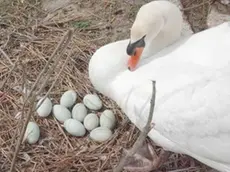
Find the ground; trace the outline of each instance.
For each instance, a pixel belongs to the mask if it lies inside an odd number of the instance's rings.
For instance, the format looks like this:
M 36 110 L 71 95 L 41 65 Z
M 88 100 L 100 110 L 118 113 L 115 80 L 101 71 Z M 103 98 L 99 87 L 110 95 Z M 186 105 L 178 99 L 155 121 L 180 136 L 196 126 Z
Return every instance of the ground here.
M 69 88 L 75 89 L 79 96 L 78 101 L 81 101 L 85 94 L 95 92 L 88 78 L 87 68 L 89 59 L 96 49 L 105 44 L 122 39 L 129 38 L 129 29 L 140 6 L 148 2 L 143 0 L 80 0 L 76 1 L 68 0 L 64 1 L 60 0 L 45 0 L 41 1 L 35 0 L 21 0 L 1 1 L 0 10 L 0 125 L 0 171 L 8 171 L 10 167 L 23 122 L 25 115 L 20 115 L 24 102 L 24 93 L 22 88 L 30 89 L 47 62 L 62 37 L 69 28 L 74 28 L 74 32 L 73 37 L 62 58 L 57 63 L 51 62 L 56 68 L 46 83 L 46 86 L 40 95 L 44 95 L 58 76 L 57 81 L 54 86 L 49 95 L 56 104 L 59 101 L 60 95 Z M 40 172 L 77 171 L 81 172 L 102 171 L 110 171 L 119 162 L 123 148 L 130 148 L 137 138 L 139 132 L 125 117 L 115 103 L 100 95 L 103 101 L 105 108 L 109 108 L 114 111 L 118 120 L 118 124 L 112 139 L 105 143 L 100 144 L 92 141 L 86 137 L 82 138 L 78 138 L 72 137 L 65 133 L 58 123 L 52 117 L 45 119 L 39 118 L 33 114 L 31 119 L 37 122 L 41 129 L 41 137 L 38 143 L 33 145 L 23 143 L 20 148 L 16 163 L 16 171 L 28 172 L 33 171 Z M 194 171 L 206 172 L 208 167 L 184 155 L 172 154 L 170 158 L 158 171 L 165 171 L 196 172 Z M 230 19 L 228 15 L 218 13 L 213 9 L 208 20 L 210 27 L 221 23 Z M 58 78 L 59 70 L 69 56 L 68 64 Z M 184 32 L 192 32 L 185 21 L 184 26 Z M 38 91 L 42 83 L 38 83 L 35 91 Z M 24 107 L 27 113 L 29 109 L 29 103 Z M 157 153 L 162 148 L 156 147 Z M 41 79 L 45 80 L 46 75 Z

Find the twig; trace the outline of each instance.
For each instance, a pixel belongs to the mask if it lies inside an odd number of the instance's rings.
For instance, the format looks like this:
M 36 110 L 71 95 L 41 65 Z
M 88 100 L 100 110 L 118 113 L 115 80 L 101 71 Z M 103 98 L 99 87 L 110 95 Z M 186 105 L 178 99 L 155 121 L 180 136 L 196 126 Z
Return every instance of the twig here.
M 207 4 L 208 2 L 211 6 L 213 3 L 209 1 L 205 1 L 201 3 L 196 5 L 190 6 L 192 7 L 182 8 L 180 9 L 181 11 L 185 11 L 194 9 Z M 192 3 L 191 2 L 191 4 L 192 4 Z
M 64 52 L 65 49 L 67 48 L 68 44 L 70 41 L 72 37 L 73 31 L 71 30 L 72 31 L 68 33 L 68 38 L 67 36 L 66 44 L 63 45 L 65 46 L 63 46 L 61 51 L 60 51 L 58 55 L 56 55 L 57 57 L 55 58 L 58 58 L 62 56 Z M 45 82 L 43 82 L 43 85 L 42 83 L 40 90 L 36 93 L 39 94 L 40 94 L 42 90 L 42 88 L 45 84 Z M 53 73 L 49 72 L 44 80 L 47 81 L 50 76 L 50 75 Z M 59 61 L 60 60 L 56 60 L 53 66 L 56 67 Z M 52 55 L 55 55 L 56 53 L 55 54 L 53 53 Z M 61 43 L 60 46 L 62 45 Z M 67 58 L 69 58 L 68 56 Z
M 31 103 L 29 109 L 28 115 L 26 119 L 25 123 L 22 128 L 21 131 L 18 142 L 17 143 L 14 154 L 11 165 L 10 170 L 10 172 L 13 172 L 14 170 L 15 165 L 17 156 L 19 151 L 22 140 L 23 140 L 24 134 L 26 130 L 27 125 L 30 119 L 30 117 L 32 113 L 33 105 L 34 107 L 35 96 L 33 96 L 31 100 Z M 25 105 L 22 113 L 23 114 L 25 107 Z
M 25 66 L 20 60 L 19 63 L 21 65 L 22 71 L 22 92 L 24 92 L 23 90 L 27 87 L 25 86 L 26 84 L 26 75 L 25 77 L 26 73 L 25 70 Z M 20 125 L 23 123 L 24 115 L 24 113 L 21 113 L 21 117 L 20 121 L 17 126 L 19 125 L 20 127 L 19 126 L 19 131 L 21 131 L 23 126 L 24 125 Z M 10 148 L 11 146 L 12 148 L 14 141 L 15 143 L 17 132 L 14 133 L 13 142 L 12 140 Z M 22 94 L 23 98 L 23 102 L 25 102 L 26 94 Z M 21 111 L 24 112 L 24 109 Z
M 26 79 L 26 75 L 27 75 L 25 70 L 26 68 L 24 64 L 20 61 L 19 62 L 22 68 L 22 91 L 23 93 L 25 89 L 25 93 L 23 95 L 23 100 L 25 103 L 25 100 L 27 96 L 26 97 L 27 93 L 27 88 Z
M 64 43 L 65 40 L 68 35 L 68 39 L 70 37 L 72 37 L 72 31 L 69 30 L 63 37 L 61 41 L 59 43 L 55 50 L 53 52 L 51 56 L 47 62 L 45 66 L 39 75 L 37 79 L 33 85 L 31 90 L 30 91 L 29 95 L 28 93 L 27 101 L 29 96 L 30 98 L 31 93 L 35 90 L 36 86 L 39 82 L 42 76 L 46 71 L 48 69 L 49 65 L 54 58 L 57 52 Z M 70 42 L 66 42 L 67 44 Z
M 50 70 L 48 73 L 46 78 L 42 84 L 42 86 L 40 86 L 40 90 L 38 91 L 37 95 L 40 94 L 46 83 L 51 74 L 55 68 L 57 64 L 57 62 L 60 57 L 70 41 L 71 37 L 72 39 L 73 31 L 71 30 L 69 30 L 63 37 L 59 43 L 56 48 L 53 52 L 51 56 L 47 62 L 45 66 L 39 75 L 32 87 L 25 100 L 26 103 L 33 92 L 36 88 L 37 84 L 39 83 L 42 76 L 48 69 L 51 62 L 55 57 L 55 56 L 58 51 L 63 45 L 65 43 L 66 43 L 60 52 L 60 53 L 57 58 L 55 63 L 54 66 L 53 70 Z M 38 109 L 43 102 L 44 102 L 46 97 L 44 97 L 44 98 L 37 107 Z M 66 36 L 67 38 L 66 42 L 65 42 Z M 24 105 L 23 108 L 24 110 Z M 23 112 L 22 113 L 23 115 Z
M 71 143 L 63 130 L 61 126 L 58 122 L 56 118 L 54 118 L 55 121 L 59 129 L 65 138 L 67 142 L 73 151 L 73 149 L 74 149 Z
M 83 163 L 81 159 L 80 162 L 83 168 L 88 172 L 90 172 L 86 167 L 84 163 Z
M 22 129 L 21 130 L 20 136 L 18 140 L 14 154 L 11 165 L 10 170 L 10 172 L 13 172 L 15 166 L 16 160 L 20 147 L 22 141 L 27 127 L 27 125 L 33 112 L 33 109 L 36 97 L 36 94 L 33 94 L 33 92 L 35 89 L 41 78 L 42 74 L 46 73 L 45 72 L 48 68 L 49 64 L 57 52 L 60 47 L 64 44 L 64 41 L 67 45 L 69 43 L 71 38 L 72 38 L 73 33 L 72 30 L 69 30 L 63 37 L 63 38 L 58 45 L 51 56 L 51 58 L 49 59 L 41 73 L 40 73 L 31 90 L 27 98 L 28 99 L 32 94 L 32 96 L 30 104 L 29 111 L 27 114 L 26 120 L 24 124 Z M 25 105 L 26 107 L 26 102 L 24 102 L 22 114 L 24 113 Z M 68 35 L 68 41 L 65 42 L 65 39 Z M 68 46 L 63 46 L 65 47 L 61 50 L 63 51 Z M 51 72 L 52 71 L 56 68 L 51 68 Z M 44 89 L 45 84 L 42 84 Z M 57 58 L 56 60 L 58 60 Z M 49 70 L 48 72 L 50 72 Z
M 37 26 L 46 25 L 44 26 L 56 25 L 65 23 L 77 20 L 78 19 L 82 17 L 80 16 L 74 16 L 76 17 L 68 18 L 62 20 L 51 22 L 44 22 Z
M 16 67 L 20 57 L 18 56 L 13 66 L 9 72 L 8 77 L 5 79 L 0 87 L 0 90 L 4 90 L 3 89 L 7 81 L 11 76 L 11 75 Z
M 3 55 L 10 63 L 13 67 L 14 64 L 6 53 L 0 48 L 0 51 Z
M 56 83 L 56 82 L 64 69 L 68 61 L 69 61 L 70 56 L 69 54 L 65 61 L 62 67 L 54 81 L 48 91 L 44 97 L 45 97 L 42 102 L 38 105 L 36 109 L 40 108 L 39 107 L 51 91 L 54 86 Z M 73 149 L 74 149 L 72 145 L 67 137 L 65 133 L 58 122 L 57 122 L 56 118 L 54 118 L 56 123 L 57 123 L 58 127 L 64 136 L 67 141 L 67 142 L 73 151 Z
M 63 66 L 55 80 L 52 84 L 52 85 L 46 94 L 43 99 L 37 106 L 35 110 L 37 110 L 42 104 L 45 100 L 48 95 L 48 94 L 51 90 L 55 84 L 61 73 L 64 69 L 64 68 L 66 65 L 70 57 L 71 56 L 68 56 L 65 61 Z M 46 83 L 50 77 L 52 73 L 52 69 L 50 72 L 49 71 L 46 77 L 43 81 L 39 90 L 36 94 L 37 95 L 39 95 L 42 91 Z M 71 30 L 69 37 L 68 35 L 66 42 L 66 43 L 63 47 L 62 51 L 59 53 L 58 58 L 59 59 L 64 52 L 64 51 L 67 47 L 67 46 L 71 39 L 73 33 L 72 32 Z M 55 69 L 57 65 L 59 61 L 60 60 L 56 60 L 53 66 L 54 66 Z M 57 52 L 58 48 L 57 50 L 56 48 L 54 52 Z M 59 47 L 63 44 L 59 44 L 59 46 L 57 47 Z M 65 39 L 63 39 L 62 42 L 63 43 Z M 55 55 L 53 52 L 52 56 Z
M 155 96 L 156 94 L 155 81 L 152 81 L 153 83 L 152 95 L 150 105 L 150 110 L 147 123 L 143 129 L 143 130 L 136 141 L 133 146 L 121 160 L 117 167 L 112 171 L 115 172 L 120 172 L 123 168 L 127 159 L 132 156 L 137 152 L 138 148 L 140 148 L 143 144 L 144 140 L 146 139 L 147 135 L 152 128 L 151 126 L 151 122 L 153 117 L 153 115 L 155 104 Z
M 26 97 L 23 104 L 21 116 L 23 117 L 24 116 L 24 112 L 26 105 L 26 103 L 33 93 L 33 92 L 36 88 L 36 87 L 43 75 L 48 69 L 50 64 L 55 57 L 56 54 L 63 44 L 64 44 L 66 37 L 71 38 L 72 36 L 72 32 L 70 29 L 63 37 L 53 52 L 42 71 L 40 73 L 32 87 L 30 91 Z M 20 136 L 19 140 L 16 146 L 16 151 L 15 151 L 11 166 L 11 169 L 13 165 L 14 166 L 16 159 L 15 155 L 17 156 L 20 146 L 21 143 L 23 138 L 24 132 L 25 134 L 26 127 L 30 118 L 32 111 L 33 110 L 29 111 L 25 124 L 26 125 L 21 125 L 20 130 L 22 132 Z M 17 60 L 15 63 L 15 64 L 10 72 L 9 77 L 16 66 L 16 62 L 19 60 L 17 58 Z M 50 76 L 49 73 L 52 73 L 56 66 L 48 72 L 49 77 Z M 6 81 L 2 84 L 1 88 L 3 88 L 7 80 L 4 80 Z M 45 99 L 45 97 L 40 103 L 40 104 L 38 107 L 42 104 Z M 70 39 L 69 38 L 67 42 L 66 40 L 66 44 L 68 44 Z M 33 95 L 32 98 L 33 101 L 33 96 L 37 96 L 36 95 Z M 43 87 L 40 88 L 43 89 Z M 63 48 L 62 51 L 64 50 Z M 58 58 L 60 57 L 59 55 Z M 65 46 L 64 48 L 66 48 Z M 27 120 L 28 118 L 28 122 Z M 11 170 L 13 170 L 12 168 Z M 46 84 L 46 81 L 45 82 Z

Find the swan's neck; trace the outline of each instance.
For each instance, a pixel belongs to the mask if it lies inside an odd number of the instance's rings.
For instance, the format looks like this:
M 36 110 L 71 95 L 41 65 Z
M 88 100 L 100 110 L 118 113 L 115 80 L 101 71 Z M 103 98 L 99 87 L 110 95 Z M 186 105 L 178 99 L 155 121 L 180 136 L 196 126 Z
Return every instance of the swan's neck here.
M 89 63 L 89 77 L 95 89 L 105 95 L 109 97 L 111 96 L 111 84 L 121 75 L 125 72 L 131 72 L 127 70 L 128 66 L 128 61 L 129 57 L 126 53 L 126 49 L 129 43 L 129 40 L 125 40 L 112 43 L 108 44 L 104 46 L 97 50 L 97 51 L 92 57 Z M 182 21 L 182 15 L 179 9 L 175 7 L 171 8 L 172 7 L 162 6 L 161 4 L 162 11 L 161 15 L 163 23 L 162 25 L 156 25 L 154 27 L 148 26 L 150 30 L 150 38 L 148 44 L 146 41 L 146 46 L 143 51 L 142 58 L 147 58 L 152 56 L 167 46 L 173 43 L 180 38 L 181 33 Z M 157 32 L 156 28 L 158 26 L 160 26 Z
M 125 40 L 121 41 L 116 41 L 118 42 L 108 44 L 98 49 L 91 58 L 89 64 L 89 78 L 95 89 L 104 95 L 110 97 L 111 93 L 111 88 L 110 86 L 116 78 L 119 75 L 128 70 L 127 65 L 128 60 L 129 56 L 126 53 L 126 48 L 129 42 L 129 40 Z
M 164 48 L 172 44 L 176 41 L 181 37 L 182 28 L 183 18 L 181 11 L 175 6 L 169 8 L 167 5 L 163 6 L 161 4 L 161 14 L 159 19 L 158 17 L 157 23 L 152 26 L 151 25 L 147 26 L 149 27 L 149 38 L 146 42 L 146 45 L 143 52 L 142 57 L 143 58 L 151 57 L 152 56 L 163 49 Z
M 179 27 L 175 32 L 168 30 L 164 30 L 160 31 L 158 35 L 152 40 L 148 43 L 144 49 L 142 56 L 143 59 L 150 57 L 161 51 L 163 49 L 172 44 L 180 38 L 181 34 L 180 30 L 178 33 Z

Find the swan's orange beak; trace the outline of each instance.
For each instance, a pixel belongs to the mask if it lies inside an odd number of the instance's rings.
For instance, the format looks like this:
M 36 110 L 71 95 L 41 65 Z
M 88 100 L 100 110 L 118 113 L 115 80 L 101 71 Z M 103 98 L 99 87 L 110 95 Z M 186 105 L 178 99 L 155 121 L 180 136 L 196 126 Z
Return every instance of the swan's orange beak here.
M 145 47 L 137 47 L 136 46 L 134 55 L 130 56 L 130 57 L 128 61 L 128 68 L 130 71 L 134 71 L 136 67 L 137 66 L 139 61 L 144 48 Z

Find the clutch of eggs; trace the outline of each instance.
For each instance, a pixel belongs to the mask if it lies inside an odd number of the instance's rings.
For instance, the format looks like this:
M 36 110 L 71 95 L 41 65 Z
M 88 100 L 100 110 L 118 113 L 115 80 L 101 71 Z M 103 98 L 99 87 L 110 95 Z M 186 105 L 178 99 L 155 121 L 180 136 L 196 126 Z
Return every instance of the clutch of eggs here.
M 88 130 L 90 138 L 95 141 L 99 142 L 103 142 L 111 138 L 112 134 L 112 131 L 115 127 L 116 123 L 116 119 L 114 113 L 110 110 L 107 109 L 103 111 L 99 117 L 95 112 L 101 109 L 103 105 L 99 97 L 95 94 L 88 94 L 83 97 L 83 102 L 77 103 L 77 99 L 78 97 L 77 93 L 73 90 L 68 90 L 62 94 L 60 100 L 60 104 L 53 104 L 49 98 L 43 98 L 38 101 L 37 106 L 36 112 L 39 117 L 47 117 L 51 114 L 61 123 L 62 123 L 65 130 L 71 135 L 77 137 L 81 137 L 85 135 Z M 35 122 L 29 122 L 27 127 L 27 131 L 24 137 L 24 139 L 28 141 L 28 143 L 35 143 L 38 141 L 40 134 L 40 130 L 38 126 Z

